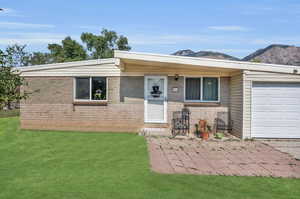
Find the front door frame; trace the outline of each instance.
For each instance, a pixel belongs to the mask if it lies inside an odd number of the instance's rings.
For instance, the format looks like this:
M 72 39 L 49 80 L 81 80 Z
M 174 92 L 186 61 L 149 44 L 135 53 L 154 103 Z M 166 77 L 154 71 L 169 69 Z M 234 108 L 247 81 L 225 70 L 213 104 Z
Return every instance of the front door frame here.
M 144 122 L 147 123 L 167 123 L 167 103 L 168 89 L 167 85 L 169 84 L 167 83 L 168 79 L 167 76 L 161 75 L 145 75 L 144 78 Z M 147 83 L 148 81 L 146 80 L 150 78 L 163 78 L 164 80 L 164 120 L 160 121 L 154 121 L 148 120 L 147 114 L 148 108 L 147 109 L 148 105 L 147 92 L 148 87 Z

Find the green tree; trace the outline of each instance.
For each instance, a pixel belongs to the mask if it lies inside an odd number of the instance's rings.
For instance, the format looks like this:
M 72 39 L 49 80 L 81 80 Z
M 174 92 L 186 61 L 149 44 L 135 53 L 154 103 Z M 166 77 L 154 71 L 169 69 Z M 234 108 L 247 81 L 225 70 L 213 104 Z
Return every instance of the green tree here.
M 3 64 L 5 61 L 6 66 L 19 67 L 28 65 L 29 59 L 29 53 L 25 51 L 26 45 L 23 45 L 15 44 L 7 47 L 5 51 L 5 56 L 3 56 Z
M 52 60 L 51 61 L 55 63 L 61 62 L 76 61 L 83 60 L 87 59 L 87 54 L 83 46 L 76 41 L 71 39 L 69 36 L 62 40 L 62 45 L 58 44 L 50 44 L 49 43 L 48 48 L 50 51 L 50 56 Z
M 11 59 L 11 55 L 6 54 L 2 51 L 0 49 L 0 110 L 4 107 L 8 107 L 10 110 L 12 102 L 17 102 L 22 99 L 25 99 L 28 95 L 29 94 L 25 92 L 23 93 L 20 92 L 20 86 L 25 84 L 25 82 L 23 78 L 19 75 L 17 70 L 14 68 L 15 64 L 15 61 L 11 62 L 10 57 Z
M 132 48 L 128 45 L 128 41 L 127 37 L 123 36 L 118 36 L 118 34 L 114 31 L 108 31 L 107 29 L 103 29 L 100 35 L 95 35 L 91 33 L 83 33 L 81 34 L 81 38 L 82 42 L 86 44 L 87 48 L 87 50 L 91 52 L 91 57 L 94 58 L 108 58 L 113 57 L 113 50 L 129 50 Z
M 5 56 L 4 52 L 0 49 L 0 66 L 3 66 L 5 61 Z
M 256 63 L 261 63 L 261 60 L 259 58 L 255 58 L 250 61 Z
M 31 65 L 35 65 L 48 64 L 53 62 L 50 54 L 49 53 L 35 52 L 34 52 L 30 54 L 29 61 L 28 60 L 30 66 Z

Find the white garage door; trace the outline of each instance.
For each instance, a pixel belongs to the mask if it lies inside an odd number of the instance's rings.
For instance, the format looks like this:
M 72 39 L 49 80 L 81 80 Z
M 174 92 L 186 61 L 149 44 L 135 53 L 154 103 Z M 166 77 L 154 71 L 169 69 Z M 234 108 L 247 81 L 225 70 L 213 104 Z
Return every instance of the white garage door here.
M 251 136 L 261 138 L 300 138 L 300 83 L 263 83 L 253 83 L 252 94 L 252 121 Z

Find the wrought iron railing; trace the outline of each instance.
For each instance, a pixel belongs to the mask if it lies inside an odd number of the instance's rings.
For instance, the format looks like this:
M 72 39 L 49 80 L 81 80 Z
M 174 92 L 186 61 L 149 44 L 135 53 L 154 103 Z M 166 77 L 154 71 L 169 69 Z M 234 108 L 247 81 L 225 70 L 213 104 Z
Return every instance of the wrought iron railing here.
M 188 135 L 190 130 L 190 112 L 188 108 L 183 108 L 182 111 L 177 111 L 173 112 L 172 125 L 172 133 L 173 137 L 177 136 L 178 135 Z

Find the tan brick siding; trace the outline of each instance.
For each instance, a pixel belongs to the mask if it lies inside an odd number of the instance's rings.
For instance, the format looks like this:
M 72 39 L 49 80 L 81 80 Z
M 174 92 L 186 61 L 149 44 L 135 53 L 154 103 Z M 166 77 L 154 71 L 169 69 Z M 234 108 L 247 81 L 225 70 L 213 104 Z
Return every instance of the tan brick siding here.
M 71 77 L 31 77 L 25 79 L 27 84 L 27 86 L 23 87 L 22 90 L 26 90 L 27 92 L 31 93 L 28 99 L 27 99 L 21 102 L 27 104 L 72 104 L 73 100 L 73 78 Z
M 107 106 L 82 106 L 77 105 L 73 106 L 73 77 L 27 77 L 28 86 L 24 88 L 28 91 L 36 91 L 25 101 L 21 102 L 21 122 L 22 128 L 31 129 L 79 130 L 84 131 L 106 131 L 129 132 L 136 132 L 141 128 L 148 125 L 144 124 L 144 76 L 122 77 L 108 77 L 108 100 L 109 102 Z M 206 119 L 213 126 L 218 112 L 228 111 L 230 99 L 230 78 L 221 77 L 221 105 L 214 107 L 188 107 L 191 111 L 191 127 L 193 128 L 199 119 Z M 180 77 L 176 82 L 175 77 L 171 76 L 168 79 L 168 123 L 167 127 L 170 127 L 173 112 L 180 110 L 184 107 L 184 77 Z M 177 87 L 179 92 L 172 92 L 172 87 Z
M 107 106 L 73 105 L 73 77 L 27 77 L 28 86 L 22 88 L 29 92 L 33 92 L 27 100 L 22 101 L 21 106 L 21 127 L 28 129 L 44 129 L 67 130 L 103 131 L 137 132 L 143 125 L 144 121 L 144 104 L 130 104 L 120 103 L 120 77 L 108 77 L 108 100 L 109 102 Z
M 209 125 L 213 127 L 215 126 L 215 118 L 217 118 L 217 112 L 229 112 L 230 94 L 230 77 L 221 77 L 220 80 L 220 100 L 221 102 L 219 106 L 209 107 L 211 106 L 204 106 L 198 107 L 190 106 L 186 106 L 191 112 L 191 132 L 195 131 L 195 126 L 199 121 L 201 119 L 207 120 Z M 169 76 L 168 79 L 168 123 L 171 124 L 172 116 L 173 112 L 176 111 L 182 110 L 183 107 L 185 107 L 184 102 L 184 77 L 180 77 L 176 82 L 174 76 Z M 178 92 L 175 93 L 171 91 L 173 87 L 178 87 Z
M 22 111 L 21 127 L 28 129 L 44 129 L 67 130 L 101 131 L 135 132 L 137 132 L 143 125 L 143 117 L 139 117 L 143 114 L 143 105 L 111 104 L 107 106 L 77 106 L 62 104 L 35 104 L 33 105 L 25 104 L 20 106 Z
M 136 104 L 144 104 L 144 77 L 142 76 L 129 76 L 131 77 L 126 76 L 122 76 L 121 78 L 120 76 L 120 101 L 121 103 Z

